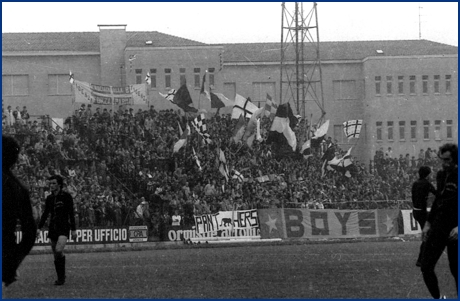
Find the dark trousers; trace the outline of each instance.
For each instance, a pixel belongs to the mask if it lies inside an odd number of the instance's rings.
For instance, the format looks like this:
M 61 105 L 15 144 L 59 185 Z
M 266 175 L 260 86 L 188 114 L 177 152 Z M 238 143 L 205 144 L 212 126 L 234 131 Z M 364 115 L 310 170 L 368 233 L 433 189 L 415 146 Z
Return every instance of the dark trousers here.
M 435 273 L 435 267 L 445 248 L 447 247 L 447 254 L 451 273 L 454 277 L 458 292 L 458 240 L 450 240 L 449 237 L 450 230 L 440 229 L 431 229 L 429 232 L 426 240 L 421 259 L 421 269 L 425 283 L 433 298 L 437 299 L 440 298 L 440 294 L 437 277 Z
M 413 210 L 413 215 L 414 219 L 418 222 L 422 230 L 426 222 L 427 218 L 427 211 L 425 210 Z M 422 242 L 419 253 L 417 261 L 418 263 L 421 262 L 421 258 L 425 244 L 426 243 Z

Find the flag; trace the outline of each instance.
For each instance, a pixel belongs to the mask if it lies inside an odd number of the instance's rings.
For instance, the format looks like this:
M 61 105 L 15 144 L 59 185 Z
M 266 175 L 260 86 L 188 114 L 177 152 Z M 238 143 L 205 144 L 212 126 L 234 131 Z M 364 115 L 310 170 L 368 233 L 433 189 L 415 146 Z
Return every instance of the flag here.
M 69 71 L 69 80 L 70 84 L 73 84 L 74 82 L 74 76 L 72 72 L 73 71 Z
M 192 146 L 193 156 L 193 157 L 199 169 L 199 171 L 202 171 L 202 169 L 200 161 L 197 156 L 195 151 L 193 147 Z
M 248 98 L 244 98 L 244 97 L 238 94 L 236 94 L 235 101 L 233 108 L 232 115 L 231 119 L 238 119 L 241 114 L 245 117 L 250 118 L 254 112 L 258 109 L 258 107 L 252 103 L 249 97 Z
M 181 137 L 183 133 L 183 131 L 181 127 L 180 122 L 178 121 L 179 135 L 179 137 Z
M 270 95 L 267 93 L 266 97 L 265 110 L 265 116 L 270 117 L 275 116 L 278 106 L 272 99 Z
M 200 91 L 200 94 L 204 94 L 205 93 L 204 86 L 205 85 L 206 73 L 203 75 L 202 83 Z
M 224 153 L 219 147 L 219 170 L 221 173 L 226 179 L 227 182 L 228 180 L 228 176 L 229 174 L 227 165 Z
M 197 112 L 198 110 L 189 104 L 193 104 L 191 97 L 186 85 L 184 83 L 175 94 L 172 102 L 182 109 L 186 112 Z
M 346 135 L 348 139 L 353 138 L 359 138 L 359 137 L 363 122 L 363 120 L 350 120 L 348 121 L 343 123 L 345 135 Z
M 315 132 L 312 138 L 311 139 L 311 146 L 314 147 L 319 147 L 322 141 L 327 133 L 329 126 L 329 120 L 325 120 L 327 121 L 321 125 Z
M 327 147 L 323 154 L 322 158 L 321 156 L 321 161 L 325 161 L 324 160 L 328 161 L 332 160 L 335 156 L 335 152 L 336 150 L 335 146 L 331 143 L 330 144 L 325 147 Z
M 205 143 L 207 144 L 211 144 L 212 141 L 208 132 L 207 131 L 207 126 L 205 117 L 203 113 L 202 113 L 198 116 L 193 120 L 192 119 L 192 124 L 195 129 L 198 133 L 204 140 Z
M 260 142 L 264 140 L 263 139 L 261 135 L 260 120 L 261 119 L 257 119 L 256 135 L 256 139 Z
M 149 72 L 148 71 L 145 79 L 145 80 L 148 85 L 151 85 L 151 77 Z
M 340 158 L 334 157 L 333 159 L 327 162 L 328 166 L 334 170 L 335 170 L 342 173 L 347 177 L 351 177 L 351 175 L 350 170 L 353 165 L 353 163 L 351 159 L 351 151 L 353 147 L 352 146 L 342 158 Z
M 296 125 L 297 121 L 293 114 L 289 103 L 283 103 L 285 104 L 279 105 L 268 136 L 267 143 L 276 143 L 280 145 L 285 144 L 289 145 L 294 152 L 297 145 L 296 135 L 292 129 Z
M 235 102 L 229 99 L 222 94 L 220 93 L 215 93 L 204 90 L 204 94 L 205 93 L 207 98 L 210 100 L 211 104 L 211 108 L 221 108 L 229 106 L 234 106 Z
M 164 93 L 159 92 L 160 95 L 171 102 L 174 103 L 174 97 L 177 91 L 175 89 L 171 89 L 167 94 L 162 94 Z
M 233 170 L 233 174 L 232 179 L 236 179 L 240 182 L 244 182 L 244 177 L 241 173 L 234 169 Z
M 187 130 L 183 131 L 183 132 L 179 139 L 175 144 L 173 148 L 173 152 L 175 153 L 179 151 L 186 143 L 188 137 L 190 133 L 190 128 L 187 122 L 186 129 Z
M 311 152 L 311 140 L 309 139 L 303 144 L 301 149 L 301 153 L 304 157 L 306 159 L 311 156 L 313 156 Z
M 236 143 L 240 142 L 245 132 L 246 126 L 245 118 L 244 118 L 242 113 L 239 117 L 239 119 L 234 129 L 231 139 Z
M 242 138 L 244 142 L 245 140 L 249 147 L 252 147 L 252 143 L 255 137 L 257 128 L 257 122 L 264 109 L 265 108 L 259 108 L 254 112 L 249 121 L 245 130 L 244 134 Z

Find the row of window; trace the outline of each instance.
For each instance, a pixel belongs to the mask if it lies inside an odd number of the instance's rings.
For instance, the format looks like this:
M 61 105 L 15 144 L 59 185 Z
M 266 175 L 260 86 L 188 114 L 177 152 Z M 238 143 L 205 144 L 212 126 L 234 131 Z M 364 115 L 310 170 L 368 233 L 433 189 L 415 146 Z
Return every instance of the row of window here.
M 423 120 L 422 129 L 422 136 L 423 140 L 429 140 L 434 138 L 434 140 L 439 141 L 443 140 L 443 135 L 445 135 L 445 139 L 449 140 L 453 140 L 453 120 L 434 120 L 433 125 L 430 120 Z M 419 137 L 418 136 L 418 126 L 417 121 L 411 121 L 407 127 L 409 130 L 409 137 L 406 134 L 406 121 L 399 121 L 398 124 L 399 141 L 406 141 L 408 138 L 412 141 L 416 141 Z M 386 130 L 385 134 L 388 141 L 394 141 L 396 137 L 395 136 L 395 123 L 392 121 L 387 121 L 386 126 Z M 383 141 L 384 127 L 384 123 L 381 121 L 376 121 L 376 141 Z
M 164 68 L 164 88 L 168 89 L 172 88 L 172 68 Z M 148 70 L 150 75 L 151 81 L 150 88 L 155 89 L 159 88 L 157 78 L 159 75 L 158 69 L 154 68 Z M 201 68 L 193 68 L 194 77 L 193 75 L 194 83 L 194 87 L 197 89 L 201 88 L 201 83 L 202 77 L 201 72 Z M 135 84 L 142 84 L 148 71 L 143 71 L 143 69 L 135 69 Z M 207 68 L 208 78 L 209 87 L 214 88 L 214 76 L 215 68 Z M 180 87 L 186 83 L 186 68 L 179 68 L 179 79 Z
M 407 93 L 407 84 L 409 89 L 408 91 L 410 95 L 416 95 L 420 91 L 423 95 L 427 95 L 431 93 L 438 95 L 442 93 L 447 94 L 452 94 L 452 79 L 451 75 L 446 75 L 442 78 L 443 82 L 441 84 L 441 75 L 434 75 L 431 77 L 427 75 L 421 75 L 421 92 L 418 87 L 419 83 L 416 75 L 404 76 L 401 75 L 396 78 L 392 76 L 386 76 L 384 83 L 382 76 L 375 76 L 375 92 L 376 96 L 380 96 L 385 93 L 388 96 L 392 96 L 393 94 L 404 95 Z M 397 86 L 395 90 L 395 86 L 394 88 L 395 78 Z

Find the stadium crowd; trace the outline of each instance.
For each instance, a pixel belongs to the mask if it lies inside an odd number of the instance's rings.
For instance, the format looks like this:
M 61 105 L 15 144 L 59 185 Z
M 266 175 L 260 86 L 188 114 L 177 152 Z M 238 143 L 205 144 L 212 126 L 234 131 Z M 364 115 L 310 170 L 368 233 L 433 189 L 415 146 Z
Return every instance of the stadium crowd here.
M 410 205 L 410 188 L 417 176 L 418 167 L 426 164 L 434 166 L 435 150 L 421 151 L 417 159 L 408 155 L 394 158 L 391 150 L 378 150 L 368 168 L 354 156 L 351 177 L 330 170 L 323 176 L 321 156 L 325 150 L 325 145 L 333 146 L 336 155 L 343 156 L 346 152 L 329 138 L 306 159 L 299 155 L 276 157 L 270 145 L 256 140 L 251 149 L 244 143 L 231 142 L 231 135 L 237 122 L 228 115 L 218 115 L 207 117 L 207 127 L 213 143 L 207 144 L 193 129 L 186 145 L 173 154 L 173 146 L 179 139 L 179 124 L 183 130 L 188 118 L 174 110 L 156 111 L 153 106 L 146 110 L 120 107 L 114 112 L 106 108 L 94 108 L 83 105 L 64 121 L 64 128 L 57 127 L 49 117 L 31 118 L 26 108 L 13 110 L 2 110 L 2 122 L 3 134 L 15 136 L 22 148 L 18 164 L 13 171 L 30 190 L 33 202 L 34 216 L 38 220 L 43 210 L 44 200 L 49 193 L 47 178 L 56 173 L 66 178 L 66 189 L 74 198 L 77 227 L 137 225 L 146 224 L 156 234 L 162 233 L 162 227 L 171 225 L 171 216 L 177 211 L 182 217 L 182 224 L 193 225 L 193 215 L 212 213 L 219 211 L 288 207 L 318 209 L 326 208 L 359 209 L 392 208 Z M 218 148 L 224 151 L 229 169 L 239 171 L 245 177 L 243 182 L 231 172 L 228 182 L 219 171 Z M 261 137 L 266 137 L 271 124 L 270 118 L 263 117 L 261 123 Z M 192 147 L 201 163 L 201 169 L 194 158 Z

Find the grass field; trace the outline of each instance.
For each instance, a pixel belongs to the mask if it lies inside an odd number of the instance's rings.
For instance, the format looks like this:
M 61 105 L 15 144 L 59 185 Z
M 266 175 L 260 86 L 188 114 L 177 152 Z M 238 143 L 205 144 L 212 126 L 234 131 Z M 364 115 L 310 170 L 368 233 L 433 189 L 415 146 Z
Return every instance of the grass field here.
M 178 248 L 137 251 L 82 253 L 67 254 L 67 283 L 61 287 L 54 286 L 55 275 L 52 254 L 30 255 L 20 268 L 20 280 L 3 292 L 3 298 L 128 298 L 132 299 L 157 298 L 278 298 L 343 298 L 400 299 L 431 298 L 423 283 L 420 271 L 414 264 L 420 241 L 387 241 L 382 242 L 351 242 L 312 244 L 267 244 L 230 246 L 226 245 L 186 246 Z M 436 267 L 442 293 L 451 298 L 456 298 L 455 285 L 448 268 L 445 253 Z

